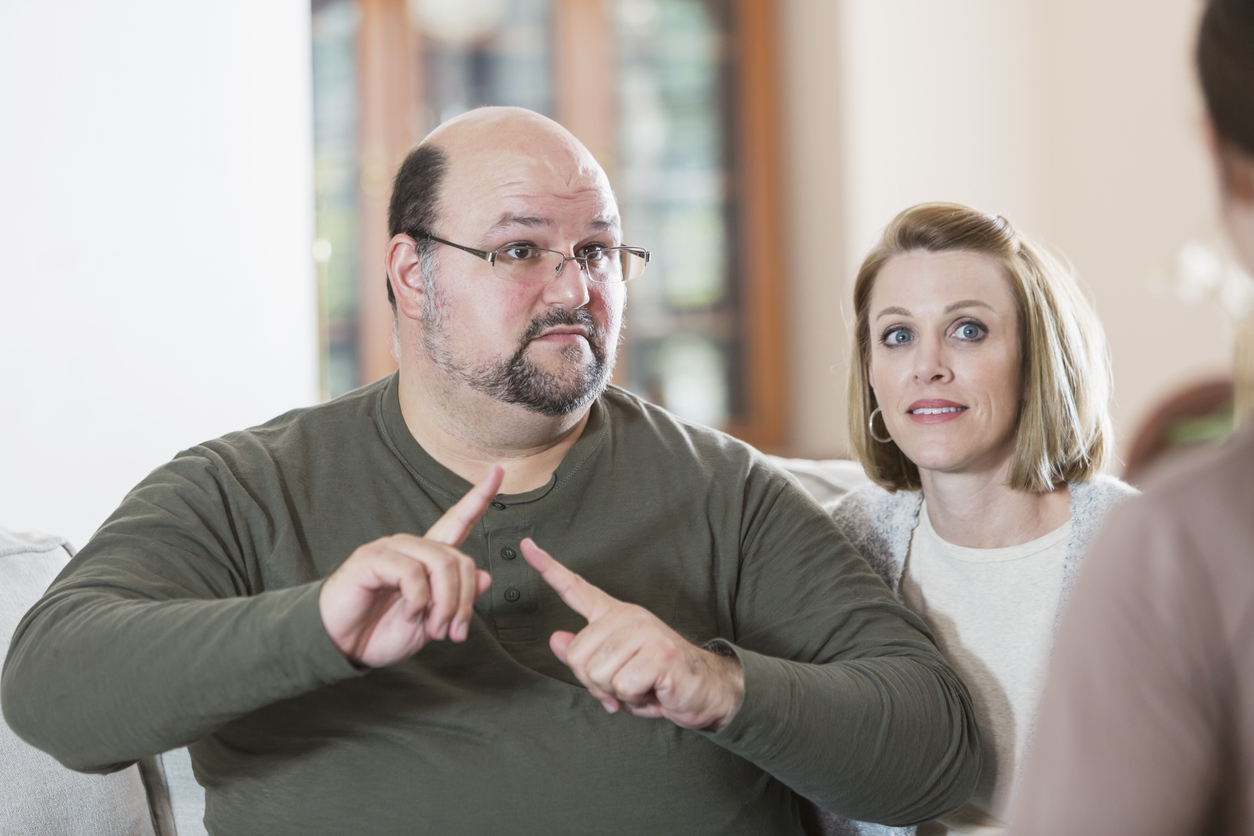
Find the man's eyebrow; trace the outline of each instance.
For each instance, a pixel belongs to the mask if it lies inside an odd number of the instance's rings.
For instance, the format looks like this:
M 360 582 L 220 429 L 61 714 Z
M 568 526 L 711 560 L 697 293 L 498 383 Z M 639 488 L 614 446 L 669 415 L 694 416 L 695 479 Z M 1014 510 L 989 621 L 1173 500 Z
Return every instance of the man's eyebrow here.
M 500 217 L 489 230 L 489 234 L 511 226 L 520 226 L 532 228 L 553 226 L 553 219 L 537 216 L 522 215 L 511 213 L 506 213 Z
M 500 217 L 488 231 L 489 235 L 511 226 L 519 226 L 531 228 L 550 228 L 554 226 L 554 221 L 550 218 L 539 216 L 506 213 Z M 589 227 L 592 232 L 601 232 L 618 228 L 619 222 L 615 216 L 599 216 L 589 222 Z

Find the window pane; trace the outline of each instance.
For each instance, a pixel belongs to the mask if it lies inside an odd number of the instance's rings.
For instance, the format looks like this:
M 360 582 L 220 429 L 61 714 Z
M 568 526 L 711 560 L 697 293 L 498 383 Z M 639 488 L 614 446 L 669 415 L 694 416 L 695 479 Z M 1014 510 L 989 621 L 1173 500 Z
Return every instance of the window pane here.
M 456 3 L 445 0 L 427 0 L 410 5 L 416 13 L 416 24 L 422 35 L 424 124 L 422 135 L 450 118 L 476 107 L 490 105 L 515 105 L 552 116 L 551 3 L 547 0 L 482 0 L 476 3 Z
M 651 248 L 653 255 L 649 270 L 629 291 L 627 386 L 692 420 L 723 426 L 739 411 L 738 277 L 735 271 L 732 198 L 730 194 L 730 72 L 726 56 L 730 22 L 729 3 L 700 0 L 617 0 L 619 64 L 620 140 L 618 195 L 629 242 Z
M 357 320 L 358 307 L 356 275 L 359 239 L 357 193 L 358 183 L 356 44 L 358 13 L 354 0 L 332 0 L 313 4 L 312 43 L 315 188 L 315 236 L 314 254 L 319 284 L 321 346 L 323 354 L 321 385 L 324 397 L 333 397 L 354 388 L 358 383 Z

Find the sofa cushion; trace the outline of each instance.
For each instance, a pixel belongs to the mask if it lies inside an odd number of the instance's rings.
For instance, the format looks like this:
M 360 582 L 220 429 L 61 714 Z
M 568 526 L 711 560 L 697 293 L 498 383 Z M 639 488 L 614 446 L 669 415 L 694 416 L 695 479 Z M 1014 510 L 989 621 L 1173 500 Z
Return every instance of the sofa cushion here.
M 835 499 L 870 482 L 859 463 L 855 461 L 838 459 L 816 460 L 767 456 L 770 461 L 797 477 L 801 484 L 821 505 L 826 506 Z
M 0 723 L 0 835 L 14 836 L 173 836 L 168 799 L 163 797 L 164 781 L 155 758 L 138 765 L 107 775 L 88 775 L 71 771 L 51 757 L 20 740 L 5 723 Z M 0 665 L 4 660 L 15 627 L 27 610 L 35 603 L 72 555 L 64 540 L 47 535 L 15 534 L 0 528 Z M 154 794 L 150 805 L 149 790 Z

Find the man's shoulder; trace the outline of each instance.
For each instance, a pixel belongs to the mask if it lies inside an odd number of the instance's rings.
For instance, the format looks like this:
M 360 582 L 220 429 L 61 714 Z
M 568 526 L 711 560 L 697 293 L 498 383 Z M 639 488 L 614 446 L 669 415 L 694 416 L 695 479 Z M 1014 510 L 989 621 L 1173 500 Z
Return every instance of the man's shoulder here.
M 325 402 L 292 409 L 256 426 L 231 432 L 217 438 L 200 443 L 180 453 L 178 457 L 199 456 L 232 459 L 264 453 L 271 455 L 300 454 L 326 446 L 349 444 L 373 423 L 380 396 L 389 383 L 390 378 L 385 378 Z
M 769 461 L 767 456 L 745 442 L 719 430 L 688 420 L 619 387 L 611 386 L 601 397 L 613 435 L 634 456 L 658 456 L 665 460 L 669 467 L 679 468 L 689 463 L 705 471 L 725 472 L 729 470 L 747 474 L 751 471 L 774 474 L 781 479 L 788 478 L 783 470 Z
M 682 440 L 702 448 L 712 447 L 752 455 L 758 452 L 753 447 L 723 431 L 686 419 L 633 393 L 616 386 L 609 386 L 601 399 L 606 408 L 609 419 L 616 432 L 638 433 L 643 437 L 651 436 L 663 441 Z

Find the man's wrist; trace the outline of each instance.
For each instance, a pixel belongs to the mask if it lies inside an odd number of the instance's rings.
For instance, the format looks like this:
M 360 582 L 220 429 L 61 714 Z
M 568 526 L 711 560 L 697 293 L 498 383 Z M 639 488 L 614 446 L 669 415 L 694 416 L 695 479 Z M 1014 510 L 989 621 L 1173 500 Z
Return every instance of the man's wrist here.
M 744 691 L 744 678 L 743 669 L 738 658 L 729 646 L 723 642 L 716 641 L 708 644 L 704 649 L 710 656 L 709 661 L 714 671 L 714 677 L 717 684 L 715 691 L 719 696 L 720 710 L 716 712 L 716 718 L 706 729 L 712 732 L 721 731 L 733 720 L 743 703 Z

